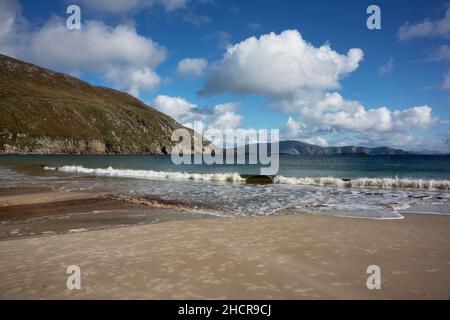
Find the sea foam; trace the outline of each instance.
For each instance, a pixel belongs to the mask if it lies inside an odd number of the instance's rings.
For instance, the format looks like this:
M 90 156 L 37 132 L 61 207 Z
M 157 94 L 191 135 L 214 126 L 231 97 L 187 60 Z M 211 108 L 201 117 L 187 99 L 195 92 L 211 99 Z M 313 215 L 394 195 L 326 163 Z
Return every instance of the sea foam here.
M 61 166 L 59 167 L 43 167 L 47 170 L 56 170 L 61 172 L 72 173 L 92 174 L 98 176 L 122 177 L 131 178 L 136 178 L 154 180 L 184 180 L 207 181 L 239 182 L 246 182 L 238 173 L 215 173 L 209 174 L 201 173 L 171 172 L 147 170 L 121 169 L 116 169 L 109 167 L 105 169 L 99 168 L 86 168 L 82 166 Z
M 420 179 L 398 178 L 361 178 L 346 180 L 332 177 L 304 178 L 276 176 L 274 180 L 275 183 L 285 184 L 308 185 L 328 186 L 352 188 L 365 188 L 388 189 L 406 189 L 429 190 L 450 190 L 450 181 L 446 180 L 426 180 Z
M 405 178 L 400 178 L 396 177 L 392 178 L 387 177 L 383 178 L 369 178 L 343 179 L 332 177 L 318 177 L 314 178 L 308 177 L 294 177 L 277 176 L 272 180 L 276 184 L 306 185 L 325 186 L 343 188 L 394 189 L 435 190 L 440 190 L 445 191 L 450 190 L 450 180 L 432 180 Z M 146 170 L 124 169 L 115 169 L 111 167 L 105 168 L 86 168 L 82 166 L 74 165 L 76 166 L 43 167 L 47 170 L 56 170 L 61 172 L 72 173 L 90 174 L 98 176 L 120 177 L 146 179 L 153 180 L 179 180 L 210 181 L 240 183 L 245 183 L 246 180 L 238 173 L 201 173 L 173 172 Z

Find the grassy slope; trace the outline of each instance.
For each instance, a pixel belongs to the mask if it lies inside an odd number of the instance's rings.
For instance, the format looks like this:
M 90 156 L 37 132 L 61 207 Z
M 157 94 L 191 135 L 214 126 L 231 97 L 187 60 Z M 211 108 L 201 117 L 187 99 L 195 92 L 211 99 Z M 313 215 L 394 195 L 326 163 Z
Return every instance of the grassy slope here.
M 73 77 L 63 74 L 53 72 L 0 54 L 0 140 L 0 148 L 6 143 L 34 149 L 35 138 L 46 137 L 51 139 L 88 140 L 102 140 L 108 147 L 109 151 L 136 153 L 159 153 L 163 147 L 171 148 L 170 135 L 172 131 L 181 126 L 170 117 L 144 104 L 137 99 L 127 94 L 112 89 L 90 85 Z

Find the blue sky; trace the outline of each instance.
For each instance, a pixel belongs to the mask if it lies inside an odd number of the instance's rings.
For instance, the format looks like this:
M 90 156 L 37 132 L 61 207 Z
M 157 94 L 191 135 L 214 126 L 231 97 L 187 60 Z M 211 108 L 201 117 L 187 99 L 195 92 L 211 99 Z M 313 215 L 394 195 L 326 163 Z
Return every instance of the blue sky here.
M 450 14 L 446 14 L 450 5 L 444 1 L 294 1 L 248 0 L 244 1 L 200 0 L 133 0 L 129 1 L 105 0 L 54 1 L 2 0 L 0 52 L 60 71 L 70 73 L 90 82 L 130 92 L 146 102 L 173 116 L 183 124 L 202 119 L 210 126 L 227 127 L 245 132 L 246 128 L 280 128 L 283 137 L 324 145 L 357 144 L 373 146 L 386 145 L 412 150 L 435 149 L 450 151 L 450 47 Z M 76 3 L 81 9 L 82 30 L 64 30 L 67 7 Z M 381 30 L 369 30 L 366 26 L 367 6 L 377 4 L 381 10 Z M 187 58 L 195 60 L 185 61 L 185 69 L 180 68 L 180 62 Z M 348 55 L 351 48 L 358 49 L 354 56 Z M 324 57 L 319 48 L 329 49 Z M 261 82 L 250 84 L 252 77 Z M 274 85 L 275 91 L 264 84 Z M 232 45 L 235 50 L 226 54 Z

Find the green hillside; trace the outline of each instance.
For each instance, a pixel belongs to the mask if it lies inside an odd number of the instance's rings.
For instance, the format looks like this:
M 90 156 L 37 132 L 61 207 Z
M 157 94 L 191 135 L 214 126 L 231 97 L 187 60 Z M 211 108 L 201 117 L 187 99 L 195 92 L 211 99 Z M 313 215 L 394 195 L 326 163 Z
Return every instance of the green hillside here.
M 111 89 L 92 85 L 68 75 L 55 72 L 0 54 L 0 153 L 144 153 L 157 154 L 169 152 L 174 144 L 170 139 L 172 131 L 182 126 L 168 116 L 146 105 L 131 95 Z

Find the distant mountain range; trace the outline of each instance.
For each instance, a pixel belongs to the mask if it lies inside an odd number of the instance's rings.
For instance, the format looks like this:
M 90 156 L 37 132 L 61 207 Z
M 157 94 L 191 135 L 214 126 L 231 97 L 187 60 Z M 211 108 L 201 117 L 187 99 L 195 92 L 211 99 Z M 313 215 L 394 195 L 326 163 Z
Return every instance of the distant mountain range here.
M 378 155 L 401 155 L 410 154 L 409 152 L 397 149 L 393 149 L 388 147 L 379 147 L 373 148 L 357 146 L 329 147 L 323 147 L 299 141 L 279 141 L 279 154 L 300 155 L 324 155 L 347 154 L 355 154 Z M 247 153 L 250 151 L 251 144 L 246 146 L 237 148 L 236 152 L 243 152 Z M 269 143 L 266 148 L 271 152 L 271 146 Z

